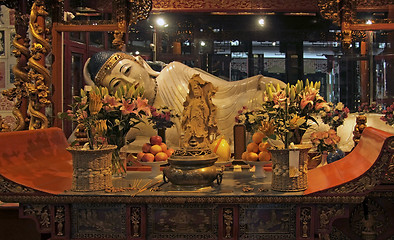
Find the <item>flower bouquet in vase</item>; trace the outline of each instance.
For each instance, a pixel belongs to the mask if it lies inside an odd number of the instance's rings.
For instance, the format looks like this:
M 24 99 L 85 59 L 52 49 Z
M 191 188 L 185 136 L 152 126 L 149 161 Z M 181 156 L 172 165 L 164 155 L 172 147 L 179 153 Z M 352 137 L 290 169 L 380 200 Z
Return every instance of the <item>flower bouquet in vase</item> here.
M 303 134 L 310 125 L 310 121 L 316 122 L 314 115 L 324 108 L 328 106 L 327 102 L 319 95 L 320 82 L 313 83 L 307 80 L 305 84 L 299 80 L 296 85 L 288 85 L 283 90 L 278 86 L 276 87 L 271 84 L 267 84 L 264 97 L 263 110 L 266 115 L 261 124 L 260 129 L 267 137 L 272 147 L 268 150 L 272 153 L 272 167 L 273 171 L 272 178 L 272 189 L 279 191 L 299 191 L 307 189 L 307 176 L 308 152 L 312 146 L 304 145 L 297 145 L 300 141 Z
M 333 152 L 337 149 L 337 145 L 340 141 L 340 137 L 339 137 L 334 129 L 330 129 L 330 130 L 322 132 L 315 132 L 311 134 L 311 141 L 316 150 L 319 154 L 311 159 L 312 162 L 316 162 L 317 167 L 323 166 L 327 164 L 327 159 L 328 153 L 332 153 Z
M 81 96 L 74 96 L 74 102 L 71 106 L 72 109 L 57 115 L 63 119 L 67 119 L 77 123 L 77 131 L 80 136 L 86 136 L 86 143 L 82 145 L 75 145 L 79 141 L 75 141 L 66 149 L 72 154 L 73 164 L 73 170 L 72 191 L 97 191 L 112 187 L 111 161 L 112 153 L 117 147 L 114 145 L 108 145 L 104 139 L 104 127 L 102 126 L 106 123 L 99 119 L 99 113 L 101 110 L 103 105 L 99 95 L 94 92 L 89 94 L 82 90 L 81 92 Z
M 320 115 L 321 115 L 322 122 L 330 126 L 330 128 L 335 130 L 336 132 L 338 128 L 338 127 L 342 125 L 347 117 L 348 117 L 349 113 L 350 112 L 348 108 L 344 106 L 345 105 L 341 102 L 335 105 L 331 102 L 327 104 L 329 104 L 329 108 L 325 108 L 325 109 L 321 111 Z
M 261 120 L 264 118 L 263 113 L 260 109 L 249 109 L 245 106 L 243 106 L 242 109 L 238 110 L 238 113 L 235 119 L 236 124 L 243 125 L 245 126 L 246 134 L 245 132 L 246 143 L 251 143 L 253 134 L 258 130 Z
M 113 152 L 112 163 L 113 176 L 124 176 L 126 173 L 126 167 L 125 160 L 121 157 L 120 152 L 121 148 L 126 144 L 125 138 L 130 129 L 135 127 L 138 123 L 142 122 L 144 117 L 150 116 L 150 106 L 147 99 L 142 98 L 143 89 L 140 87 L 136 88 L 130 85 L 126 85 L 119 87 L 112 95 L 106 87 L 96 88 L 95 89 L 102 98 L 103 105 L 102 109 L 99 113 L 99 119 L 104 122 L 105 130 L 104 130 L 106 138 L 109 144 L 117 145 L 117 149 Z
M 173 113 L 176 111 L 165 106 L 158 108 L 156 108 L 152 106 L 150 110 L 151 114 L 148 118 L 149 123 L 152 124 L 152 127 L 157 130 L 158 135 L 161 137 L 163 142 L 166 142 L 166 137 L 165 133 L 167 128 L 171 128 L 175 123 L 173 119 L 178 118 L 181 116 L 177 113 Z
M 67 113 L 60 114 L 61 117 L 65 117 L 83 124 L 85 130 L 86 130 L 89 142 L 85 147 L 89 147 L 90 149 L 94 149 L 94 145 L 100 141 L 102 145 L 114 145 L 116 147 L 112 153 L 112 162 L 111 167 L 113 175 L 119 175 L 124 176 L 126 173 L 126 166 L 124 163 L 125 159 L 121 159 L 120 150 L 125 144 L 125 137 L 129 130 L 135 127 L 138 123 L 142 122 L 142 117 L 150 115 L 150 107 L 147 99 L 142 98 L 143 89 L 140 87 L 136 88 L 131 85 L 125 85 L 111 91 L 105 87 L 86 87 L 86 89 L 81 91 L 81 96 L 74 96 L 74 102 L 71 106 L 73 110 L 68 110 Z M 101 138 L 94 140 L 95 133 L 100 134 Z

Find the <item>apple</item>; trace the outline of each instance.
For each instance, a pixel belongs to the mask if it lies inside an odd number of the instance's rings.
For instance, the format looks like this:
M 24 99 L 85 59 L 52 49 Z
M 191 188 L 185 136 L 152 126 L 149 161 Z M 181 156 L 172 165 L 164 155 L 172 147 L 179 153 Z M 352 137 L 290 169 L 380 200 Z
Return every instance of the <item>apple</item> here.
M 155 156 L 155 161 L 159 162 L 160 161 L 166 161 L 168 159 L 168 155 L 164 152 L 158 152 Z
M 155 156 L 151 153 L 145 153 L 141 160 L 144 162 L 154 162 Z
M 153 145 L 160 145 L 162 142 L 162 138 L 160 136 L 156 135 L 155 136 L 151 136 L 150 139 L 150 144 Z
M 152 145 L 150 149 L 150 152 L 154 155 L 155 155 L 160 152 L 162 152 L 162 147 L 159 145 Z
M 148 143 L 144 143 L 142 147 L 142 151 L 145 153 L 149 153 L 152 145 Z
M 139 152 L 137 155 L 137 160 L 140 161 L 141 161 L 141 160 L 145 154 L 144 152 Z

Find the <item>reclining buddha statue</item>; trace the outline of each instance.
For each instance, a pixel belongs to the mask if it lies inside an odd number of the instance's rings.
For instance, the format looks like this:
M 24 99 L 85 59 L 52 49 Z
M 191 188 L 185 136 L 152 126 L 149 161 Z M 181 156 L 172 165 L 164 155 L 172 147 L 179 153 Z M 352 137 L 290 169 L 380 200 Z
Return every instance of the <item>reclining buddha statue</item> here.
M 232 143 L 233 133 L 233 128 L 238 110 L 245 106 L 249 108 L 254 108 L 260 106 L 263 100 L 263 93 L 266 83 L 280 84 L 282 88 L 286 85 L 281 81 L 273 78 L 258 75 L 237 81 L 227 81 L 197 68 L 191 68 L 179 62 L 172 62 L 166 65 L 160 72 L 154 71 L 144 59 L 138 56 L 136 57 L 123 52 L 98 52 L 86 61 L 84 69 L 84 78 L 87 84 L 94 84 L 111 88 L 115 88 L 128 83 L 144 87 L 144 97 L 147 98 L 150 104 L 157 108 L 167 106 L 175 112 L 181 115 L 184 109 L 183 105 L 188 94 L 188 88 L 189 80 L 197 73 L 204 81 L 211 82 L 217 91 L 212 100 L 217 108 L 217 122 L 218 132 L 223 135 Z M 167 129 L 166 138 L 168 143 L 174 146 L 179 146 L 182 134 L 181 123 L 181 119 L 176 119 L 174 127 Z M 156 134 L 152 127 L 146 124 L 143 126 L 139 126 L 139 130 L 131 130 L 126 138 L 132 140 L 141 135 L 148 137 Z

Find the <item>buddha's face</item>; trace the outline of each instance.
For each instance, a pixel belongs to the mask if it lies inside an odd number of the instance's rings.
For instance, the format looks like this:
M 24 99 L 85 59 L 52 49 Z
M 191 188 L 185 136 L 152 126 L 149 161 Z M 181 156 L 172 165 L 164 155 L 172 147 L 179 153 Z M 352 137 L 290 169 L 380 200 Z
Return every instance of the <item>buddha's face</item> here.
M 143 86 L 144 90 L 144 97 L 148 99 L 151 105 L 155 95 L 155 83 L 147 71 L 140 64 L 133 60 L 129 59 L 123 59 L 114 67 L 109 75 L 105 76 L 102 82 L 102 85 L 111 89 L 116 89 L 121 86 L 128 84 L 128 83 L 134 85 L 135 87 L 139 86 Z

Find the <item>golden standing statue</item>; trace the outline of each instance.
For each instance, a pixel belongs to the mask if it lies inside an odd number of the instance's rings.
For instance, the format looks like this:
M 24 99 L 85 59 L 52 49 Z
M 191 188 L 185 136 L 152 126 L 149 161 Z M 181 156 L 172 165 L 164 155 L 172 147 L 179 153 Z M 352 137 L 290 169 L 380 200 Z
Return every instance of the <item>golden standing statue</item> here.
M 184 103 L 184 108 L 182 118 L 182 129 L 184 132 L 183 148 L 207 148 L 212 140 L 216 137 L 217 133 L 216 111 L 216 107 L 212 102 L 212 96 L 216 93 L 216 89 L 211 82 L 207 82 L 202 79 L 199 74 L 195 74 L 189 81 L 189 92 Z

